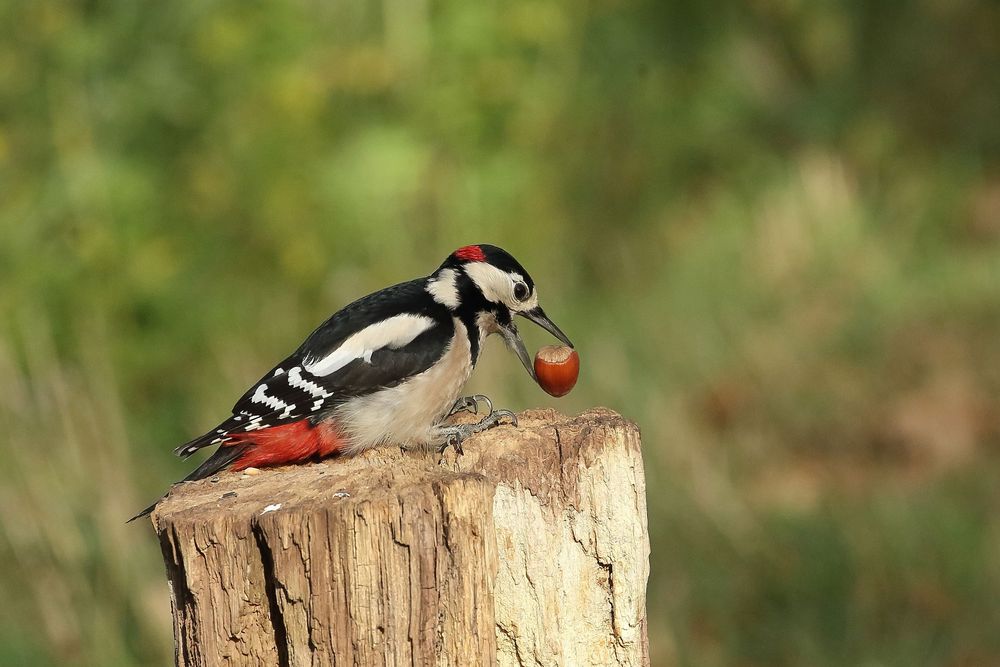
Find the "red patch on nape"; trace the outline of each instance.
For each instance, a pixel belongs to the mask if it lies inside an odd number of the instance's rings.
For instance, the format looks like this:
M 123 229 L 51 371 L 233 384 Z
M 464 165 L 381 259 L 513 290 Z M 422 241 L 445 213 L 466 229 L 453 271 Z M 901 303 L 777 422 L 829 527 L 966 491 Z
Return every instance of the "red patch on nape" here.
M 235 446 L 246 444 L 253 445 L 230 466 L 231 470 L 237 471 L 252 467 L 270 466 L 297 462 L 314 457 L 324 457 L 337 452 L 343 448 L 343 438 L 332 424 L 321 422 L 313 426 L 307 418 L 292 423 L 238 434 L 232 434 L 225 446 Z
M 463 261 L 486 261 L 486 257 L 479 245 L 470 245 L 459 248 L 453 254 L 456 258 Z

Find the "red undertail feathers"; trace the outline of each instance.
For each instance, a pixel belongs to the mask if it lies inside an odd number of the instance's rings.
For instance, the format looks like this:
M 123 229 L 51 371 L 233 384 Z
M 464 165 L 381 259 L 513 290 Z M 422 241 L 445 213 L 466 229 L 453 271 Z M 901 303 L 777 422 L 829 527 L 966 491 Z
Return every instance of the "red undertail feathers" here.
M 315 457 L 324 457 L 340 451 L 343 446 L 342 437 L 333 424 L 322 422 L 314 425 L 307 418 L 291 423 L 253 431 L 230 435 L 231 440 L 224 447 L 250 445 L 231 465 L 232 470 L 237 471 L 252 467 L 270 466 L 296 462 Z

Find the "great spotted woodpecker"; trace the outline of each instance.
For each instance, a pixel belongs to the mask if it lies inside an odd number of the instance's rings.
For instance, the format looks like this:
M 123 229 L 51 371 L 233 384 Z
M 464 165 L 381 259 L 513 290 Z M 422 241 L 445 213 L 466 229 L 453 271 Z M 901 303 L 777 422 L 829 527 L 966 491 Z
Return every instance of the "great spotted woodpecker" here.
M 210 431 L 178 447 L 174 452 L 185 459 L 203 447 L 218 445 L 218 449 L 182 481 L 200 480 L 228 467 L 234 470 L 296 462 L 335 454 L 352 455 L 390 442 L 408 448 L 445 448 L 450 445 L 460 452 L 463 439 L 500 423 L 505 417 L 516 425 L 516 418 L 509 410 L 494 410 L 486 396 L 458 397 L 478 360 L 485 337 L 498 332 L 534 379 L 534 369 L 512 316 L 520 315 L 536 323 L 569 346 L 572 342 L 541 310 L 533 279 L 509 253 L 490 244 L 459 247 L 432 275 L 392 286 L 364 297 L 343 308 L 312 332 L 299 348 L 255 383 L 235 404 L 231 416 Z M 476 414 L 478 401 L 487 403 L 490 413 L 476 424 L 444 425 L 444 419 L 465 409 Z M 156 502 L 132 518 L 148 515 L 155 507 Z

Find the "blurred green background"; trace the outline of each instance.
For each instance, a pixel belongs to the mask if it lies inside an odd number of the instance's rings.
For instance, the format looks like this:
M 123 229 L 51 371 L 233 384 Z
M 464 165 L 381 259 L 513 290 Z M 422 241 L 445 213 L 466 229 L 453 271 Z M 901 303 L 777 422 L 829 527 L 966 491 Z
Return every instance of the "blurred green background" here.
M 539 391 L 500 344 L 492 340 L 471 385 L 509 408 L 553 405 L 568 413 L 607 404 L 643 427 L 652 545 L 648 604 L 653 665 L 1000 665 L 1000 23 L 1000 4 L 986 0 L 515 1 L 389 0 L 382 2 L 6 2 L 0 11 L 0 665 L 141 665 L 170 663 L 169 606 L 159 552 L 149 527 L 122 522 L 192 467 L 171 456 L 172 446 L 216 424 L 243 390 L 330 313 L 363 293 L 431 271 L 458 245 L 485 241 L 506 247 L 534 274 L 548 312 L 580 347 L 584 369 L 575 393 L 557 402 Z M 550 341 L 530 326 L 529 348 Z

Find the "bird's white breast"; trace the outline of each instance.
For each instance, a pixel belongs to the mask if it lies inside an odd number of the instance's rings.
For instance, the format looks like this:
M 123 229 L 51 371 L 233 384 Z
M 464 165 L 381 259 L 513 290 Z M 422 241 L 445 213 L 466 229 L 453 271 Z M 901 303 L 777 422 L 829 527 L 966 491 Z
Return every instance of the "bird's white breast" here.
M 335 409 L 332 416 L 348 443 L 345 453 L 352 454 L 383 444 L 390 443 L 411 446 L 427 446 L 436 445 L 434 426 L 454 404 L 473 369 L 470 343 L 465 326 L 455 317 L 454 321 L 455 333 L 443 356 L 428 369 L 395 387 L 378 391 L 372 394 L 351 399 Z

